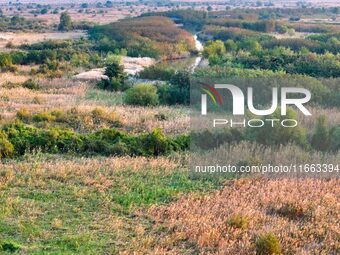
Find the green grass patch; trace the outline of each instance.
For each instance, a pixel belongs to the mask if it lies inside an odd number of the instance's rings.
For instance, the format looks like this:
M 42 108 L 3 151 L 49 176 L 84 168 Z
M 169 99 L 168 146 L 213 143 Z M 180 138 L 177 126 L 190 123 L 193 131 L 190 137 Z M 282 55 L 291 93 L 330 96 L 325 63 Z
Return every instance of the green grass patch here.
M 120 251 L 127 250 L 134 250 L 140 237 L 138 228 L 144 227 L 146 237 L 148 232 L 155 223 L 144 214 L 141 216 L 138 212 L 142 211 L 153 205 L 168 203 L 183 194 L 191 192 L 202 192 L 218 188 L 221 183 L 220 178 L 203 179 L 192 176 L 188 170 L 177 167 L 171 170 L 160 167 L 146 167 L 139 170 L 125 169 L 117 171 L 106 167 L 100 168 L 93 175 L 85 174 L 80 176 L 76 174 L 64 179 L 49 176 L 49 170 L 38 166 L 43 160 L 39 158 L 39 162 L 30 163 L 25 170 L 15 173 L 15 179 L 0 190 L 0 240 L 6 241 L 4 254 L 20 253 L 29 254 L 116 254 Z M 108 180 L 112 183 L 104 189 L 98 189 L 94 183 L 102 178 Z
M 111 92 L 104 90 L 96 89 L 92 88 L 94 89 L 90 89 L 86 92 L 85 99 L 89 101 L 93 101 L 97 104 L 99 104 L 105 106 L 122 105 L 123 103 L 123 93 L 121 92 Z

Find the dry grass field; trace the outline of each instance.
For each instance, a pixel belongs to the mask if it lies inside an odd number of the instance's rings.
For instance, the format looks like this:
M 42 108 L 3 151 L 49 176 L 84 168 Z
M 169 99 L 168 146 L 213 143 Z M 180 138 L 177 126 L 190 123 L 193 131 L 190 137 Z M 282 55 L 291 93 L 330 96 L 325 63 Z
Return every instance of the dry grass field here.
M 171 229 L 170 235 L 162 238 L 157 247 L 158 251 L 169 252 L 167 249 L 170 242 L 178 242 L 182 240 L 192 243 L 193 250 L 187 253 L 197 252 L 201 254 L 254 254 L 254 250 L 260 250 L 259 240 L 267 238 L 269 242 L 275 243 L 275 239 L 267 237 L 271 235 L 276 237 L 280 244 L 278 248 L 280 254 L 337 254 L 340 248 L 338 240 L 339 234 L 339 179 L 328 180 L 308 179 L 301 180 L 291 179 L 276 180 L 256 179 L 242 179 L 235 181 L 227 181 L 224 188 L 211 194 L 203 196 L 192 195 L 186 196 L 170 206 L 150 209 L 151 214 L 155 216 L 158 224 Z M 171 252 L 175 254 L 181 253 L 175 246 Z
M 74 39 L 78 39 L 82 37 L 86 37 L 86 34 L 82 31 L 74 31 L 70 32 L 59 32 L 37 33 L 28 33 L 20 32 L 16 33 L 12 32 L 0 32 L 0 49 L 5 51 L 5 47 L 8 43 L 12 43 L 14 46 L 18 46 L 24 44 L 30 44 L 48 40 L 61 40 Z

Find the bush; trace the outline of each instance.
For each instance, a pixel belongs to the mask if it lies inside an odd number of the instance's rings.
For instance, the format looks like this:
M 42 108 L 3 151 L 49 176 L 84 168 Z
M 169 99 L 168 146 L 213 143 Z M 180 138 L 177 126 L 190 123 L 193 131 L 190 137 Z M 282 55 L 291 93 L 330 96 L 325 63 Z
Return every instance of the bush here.
M 186 150 L 189 146 L 189 137 L 184 135 L 173 138 L 166 137 L 161 129 L 155 129 L 152 133 L 137 135 L 130 135 L 122 131 L 114 129 L 101 129 L 94 133 L 86 134 L 81 134 L 68 130 L 57 128 L 42 129 L 20 124 L 12 124 L 5 127 L 0 134 L 0 156 L 3 158 L 12 156 L 20 156 L 28 152 L 39 150 L 45 153 L 74 153 L 84 155 L 91 155 L 95 154 L 106 155 L 119 155 L 142 156 L 153 156 L 166 155 L 173 151 L 181 151 Z
M 126 91 L 123 99 L 125 103 L 129 105 L 150 106 L 154 106 L 158 105 L 159 101 L 159 99 L 157 93 L 157 89 L 154 85 L 148 84 L 138 84 L 133 87 L 129 89 Z
M 23 83 L 22 86 L 22 87 L 33 90 L 38 90 L 40 88 L 39 84 L 34 81 L 35 80 L 29 79 Z
M 146 68 L 139 73 L 139 78 L 143 79 L 158 80 L 167 81 L 171 79 L 171 78 L 175 73 L 174 69 L 161 65 L 153 65 L 151 66 Z
M 277 237 L 274 235 L 270 233 L 259 236 L 258 239 L 256 241 L 256 254 L 259 255 L 267 255 L 280 254 L 281 252 L 281 246 L 279 241 Z
M 7 136 L 4 132 L 0 131 L 0 159 L 5 158 L 11 157 L 14 153 L 14 146 L 8 141 Z
M 52 122 L 56 120 L 56 117 L 51 114 L 50 112 L 45 111 L 43 112 L 38 113 L 34 115 L 33 116 L 33 121 L 38 122 L 44 122 L 42 121 Z
M 246 130 L 246 137 L 250 140 L 256 141 L 259 143 L 266 145 L 282 145 L 290 143 L 295 143 L 299 145 L 306 145 L 306 131 L 298 125 L 295 127 L 284 127 L 280 124 L 278 125 L 274 123 L 274 127 L 270 124 L 264 120 L 265 124 L 263 127 L 256 128 L 248 127 Z M 297 116 L 296 112 L 288 107 L 286 116 L 281 116 L 280 109 L 276 110 L 273 114 L 262 119 L 276 119 L 280 121 L 280 122 L 284 119 L 292 119 L 296 120 Z
M 115 91 L 124 91 L 127 87 L 124 82 L 124 80 L 117 78 L 113 77 L 110 79 L 103 79 L 97 83 L 97 87 L 104 90 Z
M 0 251 L 9 252 L 13 253 L 20 249 L 21 247 L 20 245 L 13 241 L 0 241 Z
M 190 74 L 188 71 L 184 70 L 185 71 L 178 71 L 172 76 L 170 80 L 170 84 L 164 85 L 160 87 L 159 86 L 158 93 L 159 97 L 162 104 L 174 105 L 177 104 L 186 104 L 186 105 L 190 103 Z
M 198 148 L 206 150 L 209 149 L 217 148 L 221 145 L 223 144 L 227 144 L 241 141 L 243 139 L 243 135 L 241 131 L 239 129 L 233 128 L 226 128 L 224 129 L 220 129 L 212 131 L 210 130 L 205 130 L 201 132 L 196 132 L 198 133 L 193 132 L 191 135 L 192 143 L 192 145 Z
M 28 110 L 24 108 L 25 109 L 21 109 L 17 111 L 16 116 L 18 119 L 24 122 L 28 122 L 32 117 L 32 113 Z
M 333 127 L 330 131 L 331 143 L 330 148 L 332 151 L 336 151 L 340 150 L 340 125 L 339 125 L 335 127 Z
M 324 116 L 320 116 L 317 120 L 317 122 L 314 133 L 313 134 L 311 140 L 311 146 L 315 149 L 321 151 L 327 151 L 330 149 L 331 143 L 330 130 L 328 126 L 327 127 L 326 117 Z
M 235 214 L 237 215 L 234 215 L 229 219 L 227 223 L 232 227 L 237 228 L 244 229 L 248 227 L 249 223 L 248 219 L 239 214 Z
M 97 85 L 100 89 L 104 89 L 108 90 L 113 91 L 123 90 L 124 88 L 125 73 L 124 72 L 124 66 L 120 64 L 119 60 L 115 59 L 114 59 L 106 66 L 105 73 L 104 73 L 108 78 L 109 79 L 104 79 L 100 81 Z
M 160 102 L 161 104 L 170 105 L 185 104 L 189 104 L 190 98 L 189 90 L 182 90 L 175 86 L 170 84 L 166 84 L 159 87 L 157 92 L 159 97 Z
M 155 156 L 167 154 L 170 148 L 169 141 L 161 129 L 157 128 L 151 133 L 146 136 L 144 140 L 145 148 L 145 152 L 147 155 L 151 155 Z

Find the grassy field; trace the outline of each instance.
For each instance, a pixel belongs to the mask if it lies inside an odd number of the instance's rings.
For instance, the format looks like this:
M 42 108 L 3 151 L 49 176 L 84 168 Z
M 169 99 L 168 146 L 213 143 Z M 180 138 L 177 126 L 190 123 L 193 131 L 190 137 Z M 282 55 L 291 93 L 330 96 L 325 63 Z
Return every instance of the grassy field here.
M 309 39 L 310 32 L 279 33 L 278 25 L 297 26 L 286 9 L 276 12 L 277 25 L 264 17 L 273 13 L 269 7 L 265 13 L 255 6 L 243 13 L 242 8 L 218 12 L 173 12 L 184 20 L 182 27 L 168 18 L 156 16 L 127 19 L 117 23 L 107 24 L 118 19 L 147 12 L 180 9 L 185 6 L 159 6 L 162 2 L 145 5 L 144 1 L 133 4 L 116 3 L 112 8 L 97 8 L 93 0 L 86 9 L 77 0 L 74 6 L 64 5 L 75 23 L 81 20 L 94 21 L 99 25 L 91 28 L 88 38 L 78 39 L 85 34 L 77 31 L 40 33 L 32 32 L 0 32 L 0 43 L 0 254 L 41 255 L 182 254 L 273 255 L 339 254 L 339 199 L 340 189 L 338 175 L 332 174 L 317 179 L 315 175 L 274 178 L 259 174 L 196 174 L 189 169 L 192 162 L 217 162 L 221 159 L 235 166 L 283 165 L 313 163 L 339 164 L 340 155 L 338 139 L 340 135 L 339 82 L 339 28 L 330 26 L 335 31 L 313 32 L 315 39 Z M 247 127 L 221 130 L 223 143 L 217 143 L 220 133 L 206 133 L 211 146 L 192 154 L 188 149 L 191 140 L 195 135 L 191 129 L 189 95 L 190 80 L 213 77 L 227 79 L 235 77 L 259 78 L 277 77 L 280 81 L 275 85 L 300 86 L 313 90 L 313 102 L 308 107 L 312 117 L 290 109 L 288 118 L 297 118 L 300 126 L 289 133 L 284 128 L 270 129 L 257 133 Z M 150 78 L 139 76 L 127 76 L 119 60 L 123 57 L 140 57 L 144 56 L 157 58 L 157 64 L 145 72 Z M 103 81 L 76 80 L 75 74 L 104 67 L 112 76 Z M 193 28 L 200 28 L 199 37 L 216 40 L 207 43 L 202 54 L 195 50 L 194 35 L 189 32 Z M 47 13 L 37 15 L 50 25 L 56 23 L 60 14 L 52 13 L 52 6 Z M 192 62 L 202 58 L 209 66 L 202 65 L 193 71 Z M 261 101 L 267 101 L 268 91 L 258 86 Z M 34 17 L 25 6 L 20 12 L 25 17 Z M 199 2 L 193 9 L 207 9 L 208 3 Z M 213 10 L 227 8 L 216 1 L 212 5 Z M 310 18 L 309 9 L 293 9 Z M 166 56 L 170 58 L 185 57 L 180 60 L 165 62 Z M 8 15 L 20 10 L 6 9 L 3 14 Z M 141 101 L 133 103 L 126 98 L 130 96 Z M 211 26 L 208 22 L 218 22 L 221 26 Z M 68 39 L 57 42 L 46 39 Z M 10 40 L 14 45 L 4 48 Z M 38 44 L 18 46 L 38 42 L 46 41 Z M 295 6 L 295 0 L 286 3 Z M 229 111 L 226 118 L 233 117 Z
M 176 158 L 172 159 L 164 158 L 151 159 L 143 158 L 99 158 L 47 157 L 37 154 L 19 161 L 7 162 L 0 165 L 0 226 L 2 249 L 2 253 L 9 254 L 14 251 L 20 254 L 114 254 L 125 251 L 129 253 L 133 251 L 145 252 L 153 249 L 157 242 L 158 236 L 152 233 L 158 228 L 147 210 L 150 206 L 167 203 L 185 193 L 205 191 L 218 187 L 219 180 L 196 180 L 192 179 L 182 163 L 185 158 Z

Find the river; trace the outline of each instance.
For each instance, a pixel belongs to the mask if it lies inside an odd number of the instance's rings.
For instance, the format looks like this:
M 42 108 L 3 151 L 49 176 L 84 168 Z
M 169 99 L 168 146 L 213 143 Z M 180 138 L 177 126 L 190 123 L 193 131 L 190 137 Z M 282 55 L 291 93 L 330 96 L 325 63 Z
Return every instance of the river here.
M 188 69 L 192 72 L 194 72 L 195 69 L 202 64 L 203 57 L 202 59 L 201 52 L 202 52 L 204 48 L 203 44 L 199 41 L 197 36 L 196 33 L 193 37 L 195 41 L 195 45 L 197 52 L 198 50 L 198 55 L 194 56 L 192 56 L 180 59 L 170 60 L 165 61 L 164 63 L 177 70 Z

